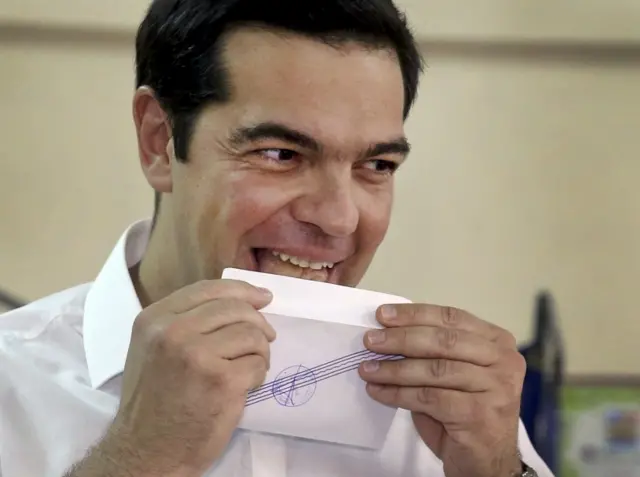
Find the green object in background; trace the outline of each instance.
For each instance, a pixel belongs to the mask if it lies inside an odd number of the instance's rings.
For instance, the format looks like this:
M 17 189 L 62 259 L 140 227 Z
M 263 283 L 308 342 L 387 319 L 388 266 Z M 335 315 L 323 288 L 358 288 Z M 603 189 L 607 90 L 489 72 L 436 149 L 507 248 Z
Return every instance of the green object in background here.
M 597 379 L 581 384 L 566 384 L 562 393 L 563 442 L 561 451 L 562 461 L 560 477 L 640 477 L 640 378 L 635 382 L 622 378 L 617 384 L 614 378 L 602 379 L 600 385 Z

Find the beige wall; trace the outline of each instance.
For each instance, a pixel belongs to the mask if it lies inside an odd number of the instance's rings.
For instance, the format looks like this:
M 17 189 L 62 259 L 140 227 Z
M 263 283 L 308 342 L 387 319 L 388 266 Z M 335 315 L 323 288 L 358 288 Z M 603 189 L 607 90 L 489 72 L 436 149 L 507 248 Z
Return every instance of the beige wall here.
M 594 58 L 587 64 L 575 57 L 545 57 L 538 54 L 527 57 L 497 56 L 491 51 L 475 54 L 435 47 L 427 50 L 431 65 L 424 84 L 421 99 L 407 129 L 416 147 L 410 163 L 400 176 L 395 221 L 391 234 L 366 283 L 409 294 L 412 298 L 460 305 L 504 325 L 523 338 L 530 329 L 531 297 L 542 286 L 555 293 L 568 343 L 570 368 L 577 372 L 635 371 L 640 358 L 637 342 L 640 332 L 636 300 L 640 278 L 640 149 L 640 61 L 603 64 Z
M 429 65 L 417 107 L 407 127 L 416 152 L 398 179 L 398 200 L 392 230 L 364 285 L 406 295 L 411 298 L 465 307 L 514 331 L 523 340 L 529 333 L 533 294 L 543 286 L 555 294 L 568 344 L 571 372 L 635 372 L 639 361 L 636 284 L 640 283 L 640 126 L 640 41 L 623 26 L 639 10 L 625 0 L 610 3 L 606 15 L 617 16 L 620 27 L 596 30 L 593 10 L 589 20 L 567 29 L 556 16 L 552 25 L 542 20 L 523 37 L 531 45 L 514 47 L 522 11 L 500 9 L 498 1 L 465 31 L 451 20 L 457 17 L 448 3 L 429 0 L 425 4 L 405 1 L 424 41 Z M 129 107 L 133 84 L 131 34 L 145 1 L 114 2 L 109 12 L 92 11 L 86 2 L 57 2 L 58 9 L 41 10 L 45 2 L 4 0 L 0 12 L 0 285 L 31 299 L 93 277 L 125 225 L 151 211 L 152 196 L 139 171 Z M 605 52 L 604 43 L 613 41 L 618 45 Z M 571 38 L 559 38 L 559 32 L 573 32 Z M 571 40 L 574 46 L 561 46 L 559 40 Z M 565 11 L 565 23 L 576 17 Z M 65 22 L 80 31 L 60 27 Z
M 446 0 L 395 0 L 406 11 L 419 36 L 424 39 L 515 41 L 533 41 L 540 42 L 557 41 L 591 43 L 640 41 L 640 30 L 637 26 L 640 13 L 640 4 L 635 0 L 611 0 L 586 2 L 582 0 L 536 0 L 484 0 L 480 2 L 469 0 L 465 2 Z M 44 0 L 3 0 L 0 4 L 0 22 L 18 24 L 44 24 L 54 27 L 127 31 L 135 29 L 150 0 L 112 0 L 108 1 L 58 0 L 49 3 Z

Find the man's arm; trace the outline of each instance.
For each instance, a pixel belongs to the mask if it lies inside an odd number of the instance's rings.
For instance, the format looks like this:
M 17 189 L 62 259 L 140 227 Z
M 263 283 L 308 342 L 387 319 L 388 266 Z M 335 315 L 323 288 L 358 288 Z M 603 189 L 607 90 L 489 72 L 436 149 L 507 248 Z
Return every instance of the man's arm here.
M 114 439 L 107 437 L 102 441 L 91 449 L 81 461 L 73 465 L 71 469 L 66 473 L 64 477 L 148 477 L 146 475 L 140 472 L 136 472 L 134 464 L 132 466 L 131 457 L 119 450 L 109 441 Z
M 105 436 L 65 477 L 201 477 L 212 464 L 222 457 L 244 410 L 247 393 L 264 382 L 269 364 L 269 345 L 275 338 L 275 330 L 258 311 L 272 301 L 271 293 L 240 281 L 218 280 L 199 282 L 178 291 L 142 311 L 135 321 L 125 367 L 120 405 L 114 422 Z
M 133 450 L 133 446 L 129 445 L 122 433 L 118 434 L 114 425 L 100 442 L 88 451 L 85 457 L 73 466 L 63 477 L 199 477 L 196 472 L 177 467 L 173 469 L 164 468 L 160 469 L 154 464 L 158 460 L 150 456 L 145 457 Z

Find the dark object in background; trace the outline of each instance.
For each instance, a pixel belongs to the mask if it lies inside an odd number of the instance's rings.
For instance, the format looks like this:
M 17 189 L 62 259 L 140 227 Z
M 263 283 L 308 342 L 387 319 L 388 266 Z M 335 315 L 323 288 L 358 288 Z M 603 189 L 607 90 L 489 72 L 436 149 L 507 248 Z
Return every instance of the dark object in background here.
M 9 310 L 22 307 L 26 304 L 20 300 L 14 297 L 8 293 L 0 290 L 0 309 L 5 309 Z
M 536 297 L 534 323 L 534 336 L 532 342 L 520 349 L 527 362 L 527 371 L 524 384 L 521 408 L 521 417 L 535 448 L 554 474 L 558 476 L 561 459 L 561 395 L 564 378 L 564 344 L 555 312 L 553 299 L 550 293 L 542 292 Z

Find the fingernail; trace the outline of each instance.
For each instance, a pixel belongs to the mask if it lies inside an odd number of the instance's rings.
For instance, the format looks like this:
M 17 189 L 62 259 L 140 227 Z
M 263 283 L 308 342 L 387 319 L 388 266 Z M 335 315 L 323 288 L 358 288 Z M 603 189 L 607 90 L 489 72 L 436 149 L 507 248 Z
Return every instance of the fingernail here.
M 373 373 L 378 371 L 380 367 L 380 365 L 378 361 L 367 361 L 363 363 L 363 368 L 365 372 L 369 373 Z
M 272 298 L 273 296 L 272 292 L 269 290 L 265 288 L 258 288 L 258 290 L 268 298 Z
M 385 305 L 380 308 L 380 314 L 383 319 L 388 321 L 393 320 L 396 316 L 397 315 L 396 308 L 392 305 Z
M 380 330 L 375 330 L 377 331 L 372 331 L 368 333 L 367 337 L 370 344 L 380 344 L 384 342 L 386 338 L 386 334 L 384 331 Z

